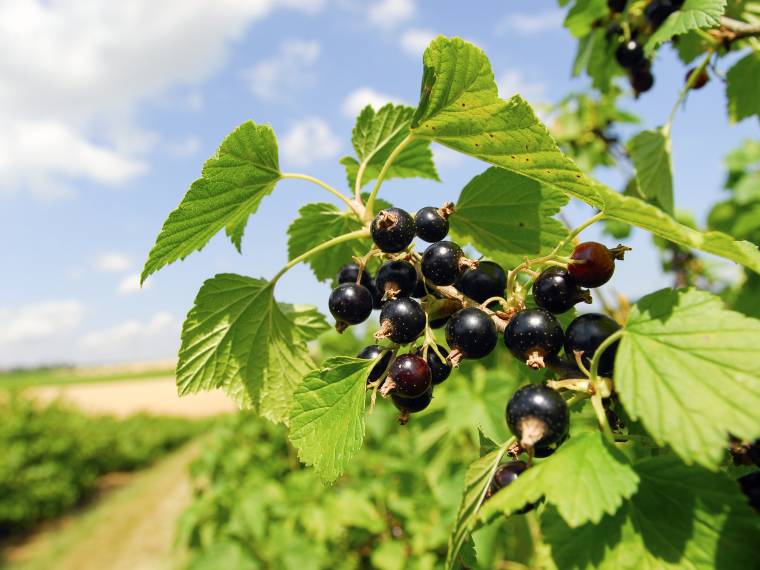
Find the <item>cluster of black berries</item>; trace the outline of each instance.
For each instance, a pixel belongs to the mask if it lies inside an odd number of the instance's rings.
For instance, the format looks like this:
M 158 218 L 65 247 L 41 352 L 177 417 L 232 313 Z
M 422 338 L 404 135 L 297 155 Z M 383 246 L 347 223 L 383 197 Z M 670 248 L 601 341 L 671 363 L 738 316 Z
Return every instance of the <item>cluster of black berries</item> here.
M 643 22 L 636 19 L 629 19 L 628 24 L 629 34 L 625 35 L 621 26 L 618 21 L 618 15 L 624 12 L 627 4 L 627 0 L 608 0 L 608 4 L 611 14 L 612 22 L 608 28 L 608 38 L 613 37 L 619 42 L 615 52 L 616 61 L 628 72 L 630 83 L 637 96 L 651 89 L 654 83 L 654 76 L 651 70 L 651 62 L 645 57 L 642 42 L 639 38 L 650 34 L 661 26 L 669 16 L 682 7 L 684 0 L 652 0 L 645 6 Z M 700 89 L 708 82 L 709 76 L 703 69 L 695 80 L 691 89 Z M 688 82 L 690 77 L 694 70 L 688 70 L 684 82 Z

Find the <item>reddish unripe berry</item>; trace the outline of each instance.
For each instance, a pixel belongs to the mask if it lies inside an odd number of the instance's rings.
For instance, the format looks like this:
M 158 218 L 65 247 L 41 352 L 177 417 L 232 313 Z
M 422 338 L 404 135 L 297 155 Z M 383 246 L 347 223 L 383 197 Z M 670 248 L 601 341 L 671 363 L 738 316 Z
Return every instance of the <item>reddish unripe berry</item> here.
M 625 252 L 631 248 L 620 245 L 612 250 L 597 242 L 583 242 L 576 247 L 570 256 L 573 262 L 568 265 L 568 271 L 575 279 L 579 285 L 586 287 L 598 287 L 609 281 L 615 271 L 615 260 L 622 260 Z

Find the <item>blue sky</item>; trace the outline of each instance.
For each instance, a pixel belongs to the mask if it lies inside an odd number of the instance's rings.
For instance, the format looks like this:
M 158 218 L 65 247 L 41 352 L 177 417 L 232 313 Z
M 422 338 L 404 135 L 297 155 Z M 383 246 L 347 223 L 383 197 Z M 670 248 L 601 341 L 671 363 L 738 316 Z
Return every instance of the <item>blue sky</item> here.
M 224 135 L 245 119 L 271 124 L 279 137 L 282 170 L 306 172 L 344 188 L 344 175 L 336 159 L 350 152 L 350 133 L 356 111 L 366 102 L 381 103 L 389 99 L 414 104 L 419 87 L 422 49 L 432 34 L 457 35 L 481 45 L 490 57 L 503 97 L 518 91 L 533 103 L 552 102 L 587 82 L 569 77 L 575 42 L 561 27 L 562 15 L 549 0 L 528 3 L 438 2 L 411 0 L 199 0 L 53 1 L 7 0 L 0 5 L 0 203 L 3 281 L 0 305 L 0 366 L 60 361 L 92 363 L 173 357 L 177 348 L 179 326 L 203 280 L 225 270 L 268 278 L 286 261 L 286 227 L 305 202 L 331 198 L 315 186 L 296 181 L 281 182 L 249 224 L 241 256 L 219 235 L 203 251 L 150 277 L 147 288 L 138 291 L 136 275 L 162 223 Z M 673 130 L 676 203 L 703 219 L 710 204 L 721 195 L 722 156 L 746 137 L 758 137 L 757 121 L 727 124 L 722 83 L 714 80 L 680 111 Z M 455 198 L 463 185 L 486 165 L 436 148 L 436 157 L 443 182 L 391 181 L 383 187 L 387 199 L 409 210 Z M 667 116 L 681 86 L 684 71 L 667 48 L 655 62 L 655 91 L 624 106 L 643 117 L 645 127 L 658 126 Z M 668 283 L 657 271 L 656 254 L 643 234 L 631 240 L 636 252 L 621 265 L 612 286 L 634 298 Z M 325 305 L 329 290 L 302 267 L 291 272 L 278 286 L 278 300 Z M 568 212 L 575 221 L 587 217 L 587 208 L 575 205 Z M 618 185 L 615 173 L 598 173 L 606 181 Z

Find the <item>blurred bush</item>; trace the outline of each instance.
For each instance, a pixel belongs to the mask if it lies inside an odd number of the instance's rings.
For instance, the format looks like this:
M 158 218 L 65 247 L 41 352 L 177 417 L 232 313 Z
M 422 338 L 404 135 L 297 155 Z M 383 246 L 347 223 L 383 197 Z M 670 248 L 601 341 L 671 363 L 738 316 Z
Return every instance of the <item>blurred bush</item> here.
M 92 417 L 59 403 L 42 406 L 19 395 L 10 395 L 0 399 L 0 536 L 21 532 L 38 522 L 58 515 L 94 493 L 99 475 L 116 471 L 130 471 L 143 466 L 183 443 L 206 427 L 208 423 L 183 419 L 138 415 L 121 420 L 109 417 Z

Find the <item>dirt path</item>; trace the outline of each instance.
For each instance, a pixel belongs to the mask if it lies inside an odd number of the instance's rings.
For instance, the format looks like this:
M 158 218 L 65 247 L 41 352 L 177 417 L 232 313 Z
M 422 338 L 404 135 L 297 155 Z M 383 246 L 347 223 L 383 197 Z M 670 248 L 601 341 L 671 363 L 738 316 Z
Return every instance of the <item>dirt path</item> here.
M 178 397 L 174 378 L 162 378 L 107 382 L 103 383 L 50 386 L 30 389 L 30 394 L 44 402 L 62 398 L 83 410 L 93 413 L 105 413 L 120 416 L 126 416 L 140 412 L 191 417 L 203 417 L 234 411 L 237 407 L 222 391 L 205 392 L 183 397 Z
M 72 517 L 57 528 L 37 535 L 25 544 L 8 552 L 8 570 L 170 570 L 177 567 L 177 560 L 173 549 L 177 518 L 191 499 L 191 488 L 187 472 L 188 465 L 199 454 L 203 441 L 194 441 L 145 471 L 139 473 L 124 487 L 112 492 L 84 512 Z

